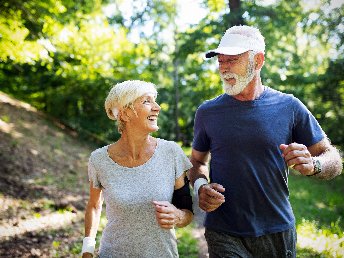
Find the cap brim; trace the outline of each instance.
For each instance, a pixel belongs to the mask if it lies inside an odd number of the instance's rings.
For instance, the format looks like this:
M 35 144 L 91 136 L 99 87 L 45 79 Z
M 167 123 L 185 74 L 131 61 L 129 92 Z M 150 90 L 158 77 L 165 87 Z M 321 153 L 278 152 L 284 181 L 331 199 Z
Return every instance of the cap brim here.
M 205 54 L 206 58 L 211 58 L 218 55 L 218 54 L 231 55 L 237 55 L 241 54 L 250 50 L 250 49 L 245 48 L 241 47 L 221 47 L 210 51 Z

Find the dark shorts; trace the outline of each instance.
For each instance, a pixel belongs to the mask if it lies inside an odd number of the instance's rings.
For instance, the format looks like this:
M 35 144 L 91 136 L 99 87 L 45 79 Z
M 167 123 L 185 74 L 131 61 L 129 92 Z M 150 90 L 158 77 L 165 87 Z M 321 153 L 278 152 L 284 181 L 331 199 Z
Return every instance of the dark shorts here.
M 291 228 L 291 229 L 281 232 L 265 235 L 258 237 L 236 237 L 227 233 L 215 231 L 207 229 L 205 231 L 205 237 L 207 241 L 209 254 L 209 258 L 237 257 L 248 258 L 267 258 L 271 257 L 276 258 L 296 258 L 296 232 L 295 227 Z

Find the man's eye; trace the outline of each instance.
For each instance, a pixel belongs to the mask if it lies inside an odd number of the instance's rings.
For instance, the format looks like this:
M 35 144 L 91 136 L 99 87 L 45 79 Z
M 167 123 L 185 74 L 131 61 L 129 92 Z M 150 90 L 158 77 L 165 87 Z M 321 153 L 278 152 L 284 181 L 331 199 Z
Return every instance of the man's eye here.
M 144 100 L 143 102 L 144 104 L 149 103 L 151 102 L 148 100 Z
M 232 63 L 238 62 L 240 60 L 238 59 L 229 59 L 225 61 L 219 61 L 219 64 Z

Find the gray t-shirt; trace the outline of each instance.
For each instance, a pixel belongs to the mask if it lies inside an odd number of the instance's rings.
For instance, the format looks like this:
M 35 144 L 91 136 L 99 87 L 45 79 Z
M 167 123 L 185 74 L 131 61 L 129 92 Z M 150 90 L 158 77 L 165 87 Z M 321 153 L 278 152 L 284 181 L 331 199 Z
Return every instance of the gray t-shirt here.
M 178 253 L 175 232 L 174 228 L 173 230 L 162 229 L 158 224 L 155 215 L 155 210 L 152 201 L 167 201 L 171 202 L 175 184 L 175 180 L 181 176 L 183 172 L 192 167 L 191 163 L 182 150 L 175 142 L 168 141 L 161 139 L 157 139 L 157 146 L 155 151 L 151 158 L 145 163 L 139 166 L 131 168 L 121 166 L 112 160 L 108 154 L 108 145 L 93 151 L 90 157 L 88 173 L 94 187 L 102 189 L 106 208 L 106 216 L 108 221 L 103 231 L 100 246 L 99 254 L 101 258 L 106 257 L 178 257 Z

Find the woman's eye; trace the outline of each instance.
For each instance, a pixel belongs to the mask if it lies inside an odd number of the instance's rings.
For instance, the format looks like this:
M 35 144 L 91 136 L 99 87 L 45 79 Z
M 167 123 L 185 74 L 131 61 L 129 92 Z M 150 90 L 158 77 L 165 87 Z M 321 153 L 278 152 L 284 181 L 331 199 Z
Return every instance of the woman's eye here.
M 149 103 L 151 102 L 148 100 L 144 100 L 143 104 L 144 102 L 144 104 Z

